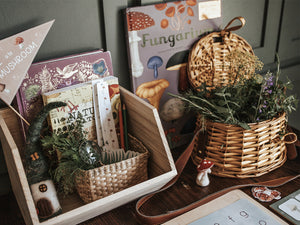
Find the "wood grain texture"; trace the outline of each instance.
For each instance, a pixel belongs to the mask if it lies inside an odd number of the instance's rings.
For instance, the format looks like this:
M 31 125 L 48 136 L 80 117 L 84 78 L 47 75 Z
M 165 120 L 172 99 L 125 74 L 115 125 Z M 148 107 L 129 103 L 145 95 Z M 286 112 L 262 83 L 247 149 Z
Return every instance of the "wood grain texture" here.
M 4 109 L 0 109 L 0 115 L 4 120 L 12 136 L 13 137 L 18 149 L 19 149 L 21 157 L 23 158 L 24 155 L 23 154 L 25 146 L 24 145 L 24 139 L 22 135 L 20 127 L 21 125 L 20 121 L 21 119 L 9 108 L 2 108 Z
M 150 163 L 150 176 L 156 176 L 170 170 L 175 170 L 175 168 L 169 148 L 159 117 L 157 110 L 155 108 L 125 89 L 121 87 L 120 89 L 121 93 L 122 101 L 126 106 L 128 114 L 128 125 L 129 133 L 134 133 L 137 138 L 142 141 L 145 146 L 152 151 L 151 157 L 152 159 Z M 167 149 L 163 152 L 162 149 Z
M 0 115 L 0 136 L 14 193 L 25 222 L 27 224 L 40 224 L 51 225 L 58 224 L 63 225 L 78 224 L 132 201 L 144 195 L 160 188 L 176 175 L 176 171 L 171 153 L 167 144 L 157 111 L 151 105 L 140 99 L 125 89 L 121 87 L 121 95 L 123 100 L 126 105 L 128 114 L 129 132 L 134 136 L 144 143 L 150 153 L 149 165 L 149 169 L 152 170 L 149 174 L 149 179 L 141 183 L 111 195 L 85 205 L 82 200 L 77 196 L 70 196 L 67 198 L 59 198 L 63 210 L 63 214 L 43 222 L 39 222 L 34 204 L 25 173 L 18 147 L 16 141 L 22 148 L 22 140 L 19 126 L 18 119 L 14 113 L 6 109 Z
M 19 151 L 16 144 L 4 119 L 2 115 L 0 115 L 0 132 L 1 142 L 6 162 L 13 191 L 18 202 L 22 213 L 27 224 L 33 224 L 38 221 L 38 220 L 34 204 L 29 187 L 24 169 Z M 4 117 L 6 117 L 10 127 L 13 124 L 17 124 L 13 118 L 16 118 L 12 112 L 12 114 L 7 112 Z M 10 114 L 13 117 L 9 117 Z M 12 129 L 13 131 L 16 129 Z
M 197 173 L 196 169 L 192 161 L 189 161 L 178 181 L 169 189 L 157 195 L 146 204 L 143 207 L 143 211 L 148 215 L 155 215 L 178 209 L 194 202 L 208 195 L 220 190 L 235 185 L 257 181 L 256 182 L 273 179 L 284 176 L 292 175 L 300 173 L 300 156 L 294 160 L 289 160 L 281 167 L 267 174 L 257 178 L 236 179 L 219 177 L 210 175 L 209 177 L 211 182 L 209 186 L 205 187 L 201 187 L 197 186 L 195 180 Z M 132 201 L 122 206 L 114 209 L 101 215 L 80 223 L 80 225 L 112 225 L 137 225 L 142 224 L 137 221 L 135 214 L 135 205 L 136 201 Z M 17 220 L 16 214 L 17 216 L 19 214 L 19 210 L 16 204 L 8 209 L 5 214 L 0 211 L 0 222 L 3 219 L 11 221 L 10 225 L 23 225 L 25 224 L 21 217 Z M 296 179 L 286 184 L 276 188 L 272 188 L 281 192 L 282 198 L 299 189 L 300 185 L 300 179 Z M 12 205 L 14 202 L 14 196 L 10 196 L 0 197 L 0 207 L 4 205 Z M 65 199 L 65 201 L 69 201 L 70 205 L 72 201 L 73 203 L 72 207 L 81 207 L 77 204 L 76 197 L 73 196 L 69 199 Z M 172 155 L 176 158 L 180 155 L 184 147 L 173 150 Z M 252 198 L 251 188 L 243 188 L 242 191 Z M 273 203 L 275 200 L 271 202 L 257 202 L 270 210 L 269 205 Z M 282 216 L 281 218 L 287 222 Z

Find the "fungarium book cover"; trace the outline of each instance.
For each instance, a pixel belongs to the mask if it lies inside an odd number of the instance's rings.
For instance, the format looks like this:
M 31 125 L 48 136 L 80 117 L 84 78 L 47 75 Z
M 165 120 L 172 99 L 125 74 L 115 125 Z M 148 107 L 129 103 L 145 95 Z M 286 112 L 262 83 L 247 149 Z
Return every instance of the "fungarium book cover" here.
M 185 110 L 182 101 L 167 94 L 170 93 L 177 94 L 186 90 L 189 86 L 187 78 L 186 65 L 189 53 L 194 43 L 200 39 L 200 37 L 210 32 L 219 30 L 222 24 L 221 9 L 221 0 L 187 0 L 185 1 L 177 1 L 137 7 L 131 7 L 126 9 L 126 26 L 127 30 L 126 34 L 132 90 L 136 95 L 144 99 L 154 106 L 158 110 L 169 144 L 171 148 L 182 145 L 189 140 L 186 136 L 190 136 L 194 129 L 191 117 Z
M 36 115 L 36 113 L 43 107 L 42 94 L 47 92 L 92 80 L 111 75 L 113 75 L 113 70 L 110 51 L 95 50 L 94 51 L 53 59 L 32 64 L 27 73 L 16 95 L 18 107 L 20 114 L 30 123 Z M 27 125 L 22 121 L 24 135 L 27 129 Z

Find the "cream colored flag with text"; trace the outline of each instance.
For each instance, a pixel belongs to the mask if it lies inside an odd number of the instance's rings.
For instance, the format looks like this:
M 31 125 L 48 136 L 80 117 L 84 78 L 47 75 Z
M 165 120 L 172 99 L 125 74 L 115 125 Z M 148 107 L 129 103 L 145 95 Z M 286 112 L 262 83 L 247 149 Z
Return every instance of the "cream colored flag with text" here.
M 43 24 L 32 28 L 2 40 L 0 40 L 0 97 L 6 104 L 10 105 L 18 90 L 41 45 L 52 25 L 54 20 Z

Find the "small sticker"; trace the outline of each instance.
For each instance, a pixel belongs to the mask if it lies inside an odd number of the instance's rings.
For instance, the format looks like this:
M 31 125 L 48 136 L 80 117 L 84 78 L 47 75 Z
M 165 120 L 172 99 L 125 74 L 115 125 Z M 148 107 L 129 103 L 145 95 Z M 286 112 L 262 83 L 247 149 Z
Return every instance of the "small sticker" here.
M 254 197 L 263 202 L 269 202 L 273 200 L 273 199 L 277 199 L 275 200 L 281 199 L 281 193 L 276 190 L 272 190 L 267 188 L 268 187 L 256 187 L 252 188 L 252 193 Z
M 199 14 L 199 20 L 202 21 L 200 20 L 212 19 L 216 18 L 221 17 L 221 1 L 219 0 L 215 0 L 213 1 L 201 2 L 198 4 Z

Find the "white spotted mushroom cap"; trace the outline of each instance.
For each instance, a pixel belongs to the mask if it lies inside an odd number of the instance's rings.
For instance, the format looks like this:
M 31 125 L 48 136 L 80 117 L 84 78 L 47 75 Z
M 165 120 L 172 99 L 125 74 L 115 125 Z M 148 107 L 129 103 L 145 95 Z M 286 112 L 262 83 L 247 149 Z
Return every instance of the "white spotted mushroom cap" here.
M 206 159 L 203 159 L 199 165 L 197 167 L 197 171 L 199 172 L 203 172 L 209 169 L 214 166 L 213 162 L 210 161 Z
M 148 15 L 141 12 L 130 11 L 128 12 L 127 13 L 127 17 L 128 29 L 129 31 L 133 31 L 142 30 L 152 26 L 156 24 L 155 23 L 153 19 Z

